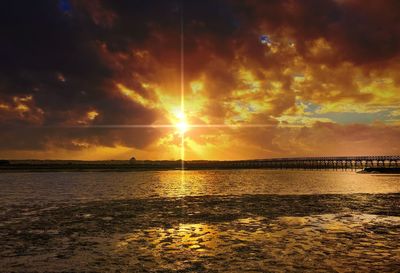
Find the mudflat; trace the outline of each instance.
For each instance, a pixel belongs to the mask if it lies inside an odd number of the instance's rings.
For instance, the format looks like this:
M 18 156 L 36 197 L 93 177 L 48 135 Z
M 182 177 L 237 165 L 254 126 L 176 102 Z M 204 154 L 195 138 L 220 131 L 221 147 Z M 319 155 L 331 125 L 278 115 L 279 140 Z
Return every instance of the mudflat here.
M 120 270 L 120 272 L 288 272 L 364 271 L 395 272 L 400 266 L 400 194 L 332 194 L 300 195 L 260 195 L 197 196 L 166 198 L 141 198 L 125 200 L 92 201 L 71 204 L 55 202 L 37 203 L 31 206 L 19 205 L 8 206 L 0 215 L 1 258 L 0 263 L 3 271 L 23 272 L 50 271 L 90 271 L 99 272 Z

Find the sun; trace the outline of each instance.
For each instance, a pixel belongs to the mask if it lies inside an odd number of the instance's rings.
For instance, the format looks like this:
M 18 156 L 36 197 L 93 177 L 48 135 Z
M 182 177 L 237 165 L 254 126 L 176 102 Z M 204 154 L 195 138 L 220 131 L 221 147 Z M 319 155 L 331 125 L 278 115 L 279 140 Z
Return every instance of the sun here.
M 180 134 L 183 134 L 187 132 L 189 128 L 189 126 L 186 122 L 182 121 L 180 122 L 175 125 L 178 130 Z
M 189 124 L 186 121 L 186 117 L 184 113 L 181 112 L 177 114 L 178 121 L 175 124 L 175 126 L 180 134 L 182 134 L 182 135 L 187 132 L 189 128 Z

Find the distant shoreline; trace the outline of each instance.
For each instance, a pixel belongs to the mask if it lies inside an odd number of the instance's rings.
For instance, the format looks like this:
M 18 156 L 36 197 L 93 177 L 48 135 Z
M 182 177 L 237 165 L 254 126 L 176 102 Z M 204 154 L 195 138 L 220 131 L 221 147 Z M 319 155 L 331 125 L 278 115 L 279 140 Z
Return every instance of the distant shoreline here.
M 0 173 L 9 173 L 48 172 L 132 172 L 155 171 L 161 171 L 182 170 L 182 165 L 180 164 L 62 164 L 58 163 L 56 164 L 13 164 L 0 166 Z M 287 168 L 254 166 L 246 166 L 218 165 L 213 164 L 193 165 L 188 163 L 184 165 L 184 170 L 227 170 L 250 169 L 279 170 L 301 170 L 332 171 L 332 168 Z M 400 174 L 400 168 L 390 168 L 386 167 L 382 168 L 372 168 L 368 167 L 363 169 L 353 170 L 360 174 Z M 342 169 L 338 169 L 338 171 L 342 171 Z
M 190 160 L 186 161 L 178 160 L 116 160 L 90 161 L 68 160 L 0 160 L 0 173 L 3 172 L 124 172 L 147 171 L 180 170 L 215 170 L 256 169 L 306 170 L 334 170 L 338 171 L 343 170 L 357 171 L 358 173 L 377 174 L 400 174 L 400 156 L 377 156 L 375 157 L 320 157 L 298 158 L 277 158 L 265 159 L 243 160 Z

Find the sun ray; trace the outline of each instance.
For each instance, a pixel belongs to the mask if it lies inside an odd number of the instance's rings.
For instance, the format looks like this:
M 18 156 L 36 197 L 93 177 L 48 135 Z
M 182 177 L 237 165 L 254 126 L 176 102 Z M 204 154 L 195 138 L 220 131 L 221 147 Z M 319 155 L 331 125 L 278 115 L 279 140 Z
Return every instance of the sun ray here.
M 283 128 L 303 128 L 305 125 L 285 124 L 190 124 L 186 122 L 180 122 L 180 121 L 175 124 L 151 124 L 147 125 L 143 124 L 113 124 L 89 125 L 69 125 L 47 126 L 31 126 L 30 128 L 83 128 L 83 129 L 88 128 L 111 128 L 137 128 L 160 129 L 167 128 L 171 129 L 175 128 L 179 131 L 183 131 L 187 132 L 189 129 L 196 128 L 274 128 L 278 127 Z
M 180 25 L 180 76 L 181 83 L 180 81 L 181 96 L 180 119 L 179 128 L 181 135 L 181 170 L 184 171 L 185 148 L 185 133 L 187 129 L 187 125 L 185 115 L 185 103 L 184 105 L 185 96 L 184 79 L 185 81 L 184 74 L 184 30 L 183 5 L 183 1 L 181 2 Z

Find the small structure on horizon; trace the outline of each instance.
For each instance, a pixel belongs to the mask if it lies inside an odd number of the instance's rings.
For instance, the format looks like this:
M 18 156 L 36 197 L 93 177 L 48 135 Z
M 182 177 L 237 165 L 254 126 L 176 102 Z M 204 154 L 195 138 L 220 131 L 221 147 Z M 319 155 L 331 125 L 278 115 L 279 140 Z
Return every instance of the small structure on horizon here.
M 135 157 L 131 157 L 129 160 L 129 162 L 133 164 L 136 163 L 136 158 Z

